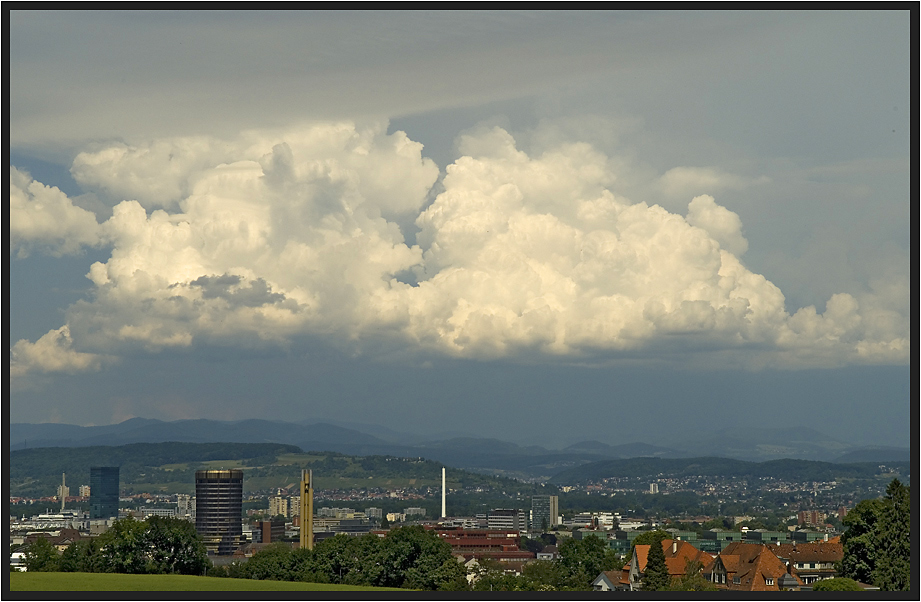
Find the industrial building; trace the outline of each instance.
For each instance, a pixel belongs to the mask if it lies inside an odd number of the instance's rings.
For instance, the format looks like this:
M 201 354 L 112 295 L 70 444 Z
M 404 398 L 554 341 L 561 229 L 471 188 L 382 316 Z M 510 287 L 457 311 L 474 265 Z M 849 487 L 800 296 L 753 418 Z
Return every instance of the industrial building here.
M 102 467 L 90 467 L 90 519 L 107 519 L 119 516 L 119 467 Z
M 195 521 L 196 529 L 203 539 L 209 554 L 225 555 L 232 554 L 242 543 L 242 523 L 243 471 L 236 469 L 231 470 L 204 470 L 196 471 L 196 516 Z

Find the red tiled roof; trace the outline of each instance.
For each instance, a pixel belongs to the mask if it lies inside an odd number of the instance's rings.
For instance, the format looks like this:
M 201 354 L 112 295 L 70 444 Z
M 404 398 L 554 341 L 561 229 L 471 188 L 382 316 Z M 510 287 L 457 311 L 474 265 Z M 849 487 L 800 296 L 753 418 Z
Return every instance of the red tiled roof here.
M 687 561 L 699 561 L 703 567 L 713 561 L 713 556 L 698 549 L 686 541 L 665 539 L 661 543 L 665 555 L 666 563 L 670 576 L 679 577 L 685 574 Z M 650 545 L 646 544 L 639 544 L 634 547 L 637 560 L 637 565 L 640 572 L 644 572 L 647 562 Z M 624 566 L 624 570 L 629 571 L 629 563 Z
M 843 545 L 839 540 L 836 542 L 828 541 L 793 544 L 781 544 L 772 548 L 776 556 L 797 563 L 801 563 L 805 562 L 814 563 L 827 563 L 839 561 L 843 559 Z
M 727 582 L 725 586 L 732 590 L 755 591 L 775 591 L 779 589 L 779 580 L 790 571 L 798 583 L 803 584 L 793 568 L 788 569 L 787 565 L 774 554 L 771 546 L 738 542 L 732 542 L 719 554 L 718 559 L 723 565 L 727 573 Z M 706 574 L 712 572 L 718 562 L 716 558 L 703 569 Z M 767 585 L 770 579 L 772 584 Z
M 664 539 L 661 543 L 665 556 L 666 567 L 671 578 L 677 578 L 685 575 L 688 562 L 697 561 L 703 567 L 712 563 L 714 557 L 708 553 L 699 550 L 687 541 Z M 637 562 L 637 568 L 641 574 L 645 571 L 650 545 L 645 543 L 634 546 L 634 552 Z M 626 585 L 629 581 L 630 561 L 621 570 L 622 576 L 619 582 Z

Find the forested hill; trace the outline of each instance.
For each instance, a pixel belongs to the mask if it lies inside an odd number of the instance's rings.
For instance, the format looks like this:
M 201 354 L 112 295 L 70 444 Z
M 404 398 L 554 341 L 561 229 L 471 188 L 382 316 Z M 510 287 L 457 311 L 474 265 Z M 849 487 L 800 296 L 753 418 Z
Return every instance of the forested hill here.
M 714 457 L 673 459 L 644 457 L 622 460 L 607 460 L 589 463 L 560 472 L 551 479 L 551 483 L 568 485 L 599 481 L 610 478 L 670 477 L 674 478 L 698 476 L 768 478 L 800 482 L 807 481 L 829 481 L 842 478 L 869 478 L 881 473 L 880 463 L 867 462 L 846 464 L 790 459 L 754 462 Z M 910 463 L 906 461 L 886 463 L 886 467 L 907 474 Z
M 72 495 L 76 495 L 78 485 L 89 484 L 90 466 L 119 466 L 121 481 L 146 475 L 151 467 L 194 464 L 228 461 L 227 468 L 236 468 L 239 463 L 254 465 L 273 462 L 282 453 L 301 453 L 301 449 L 292 445 L 269 443 L 192 443 L 168 442 L 164 443 L 140 443 L 120 446 L 64 447 L 32 448 L 10 452 L 9 463 L 10 496 L 52 496 L 61 481 L 62 473 L 66 473 Z M 216 469 L 222 466 L 209 466 Z
M 121 487 L 125 493 L 155 492 L 188 493 L 194 492 L 194 471 L 201 469 L 239 468 L 244 470 L 244 491 L 290 487 L 298 483 L 301 468 L 313 469 L 316 486 L 321 489 L 424 487 L 440 487 L 443 464 L 420 458 L 403 458 L 388 456 L 350 456 L 333 452 L 306 452 L 293 445 L 262 443 L 172 443 L 141 443 L 117 446 L 35 448 L 10 452 L 9 469 L 10 495 L 16 497 L 46 497 L 54 495 L 64 472 L 72 494 L 76 496 L 78 485 L 89 484 L 90 466 L 119 466 Z M 476 474 L 453 468 L 447 468 L 448 487 L 461 489 L 478 487 L 511 492 L 530 490 L 533 486 L 507 478 Z

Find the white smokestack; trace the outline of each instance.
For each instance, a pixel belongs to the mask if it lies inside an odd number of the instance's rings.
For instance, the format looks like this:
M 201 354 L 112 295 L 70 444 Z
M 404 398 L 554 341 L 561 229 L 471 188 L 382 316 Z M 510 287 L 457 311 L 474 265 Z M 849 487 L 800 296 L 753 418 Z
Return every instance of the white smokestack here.
M 446 518 L 446 470 L 443 466 L 442 473 L 442 501 L 441 516 Z

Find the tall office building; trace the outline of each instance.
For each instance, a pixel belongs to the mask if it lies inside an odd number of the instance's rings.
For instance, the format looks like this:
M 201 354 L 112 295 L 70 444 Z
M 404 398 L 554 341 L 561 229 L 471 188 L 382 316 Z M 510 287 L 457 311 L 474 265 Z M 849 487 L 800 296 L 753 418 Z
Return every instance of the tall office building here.
M 119 510 L 119 467 L 90 467 L 90 519 L 107 519 L 118 516 Z
M 544 495 L 546 496 L 532 496 L 532 507 L 531 522 L 533 530 L 538 530 L 551 529 L 557 525 L 558 517 L 558 496 Z
M 242 508 L 243 470 L 204 470 L 196 471 L 196 516 L 195 521 L 196 529 L 203 539 L 209 553 L 221 555 L 231 554 L 242 544 Z

